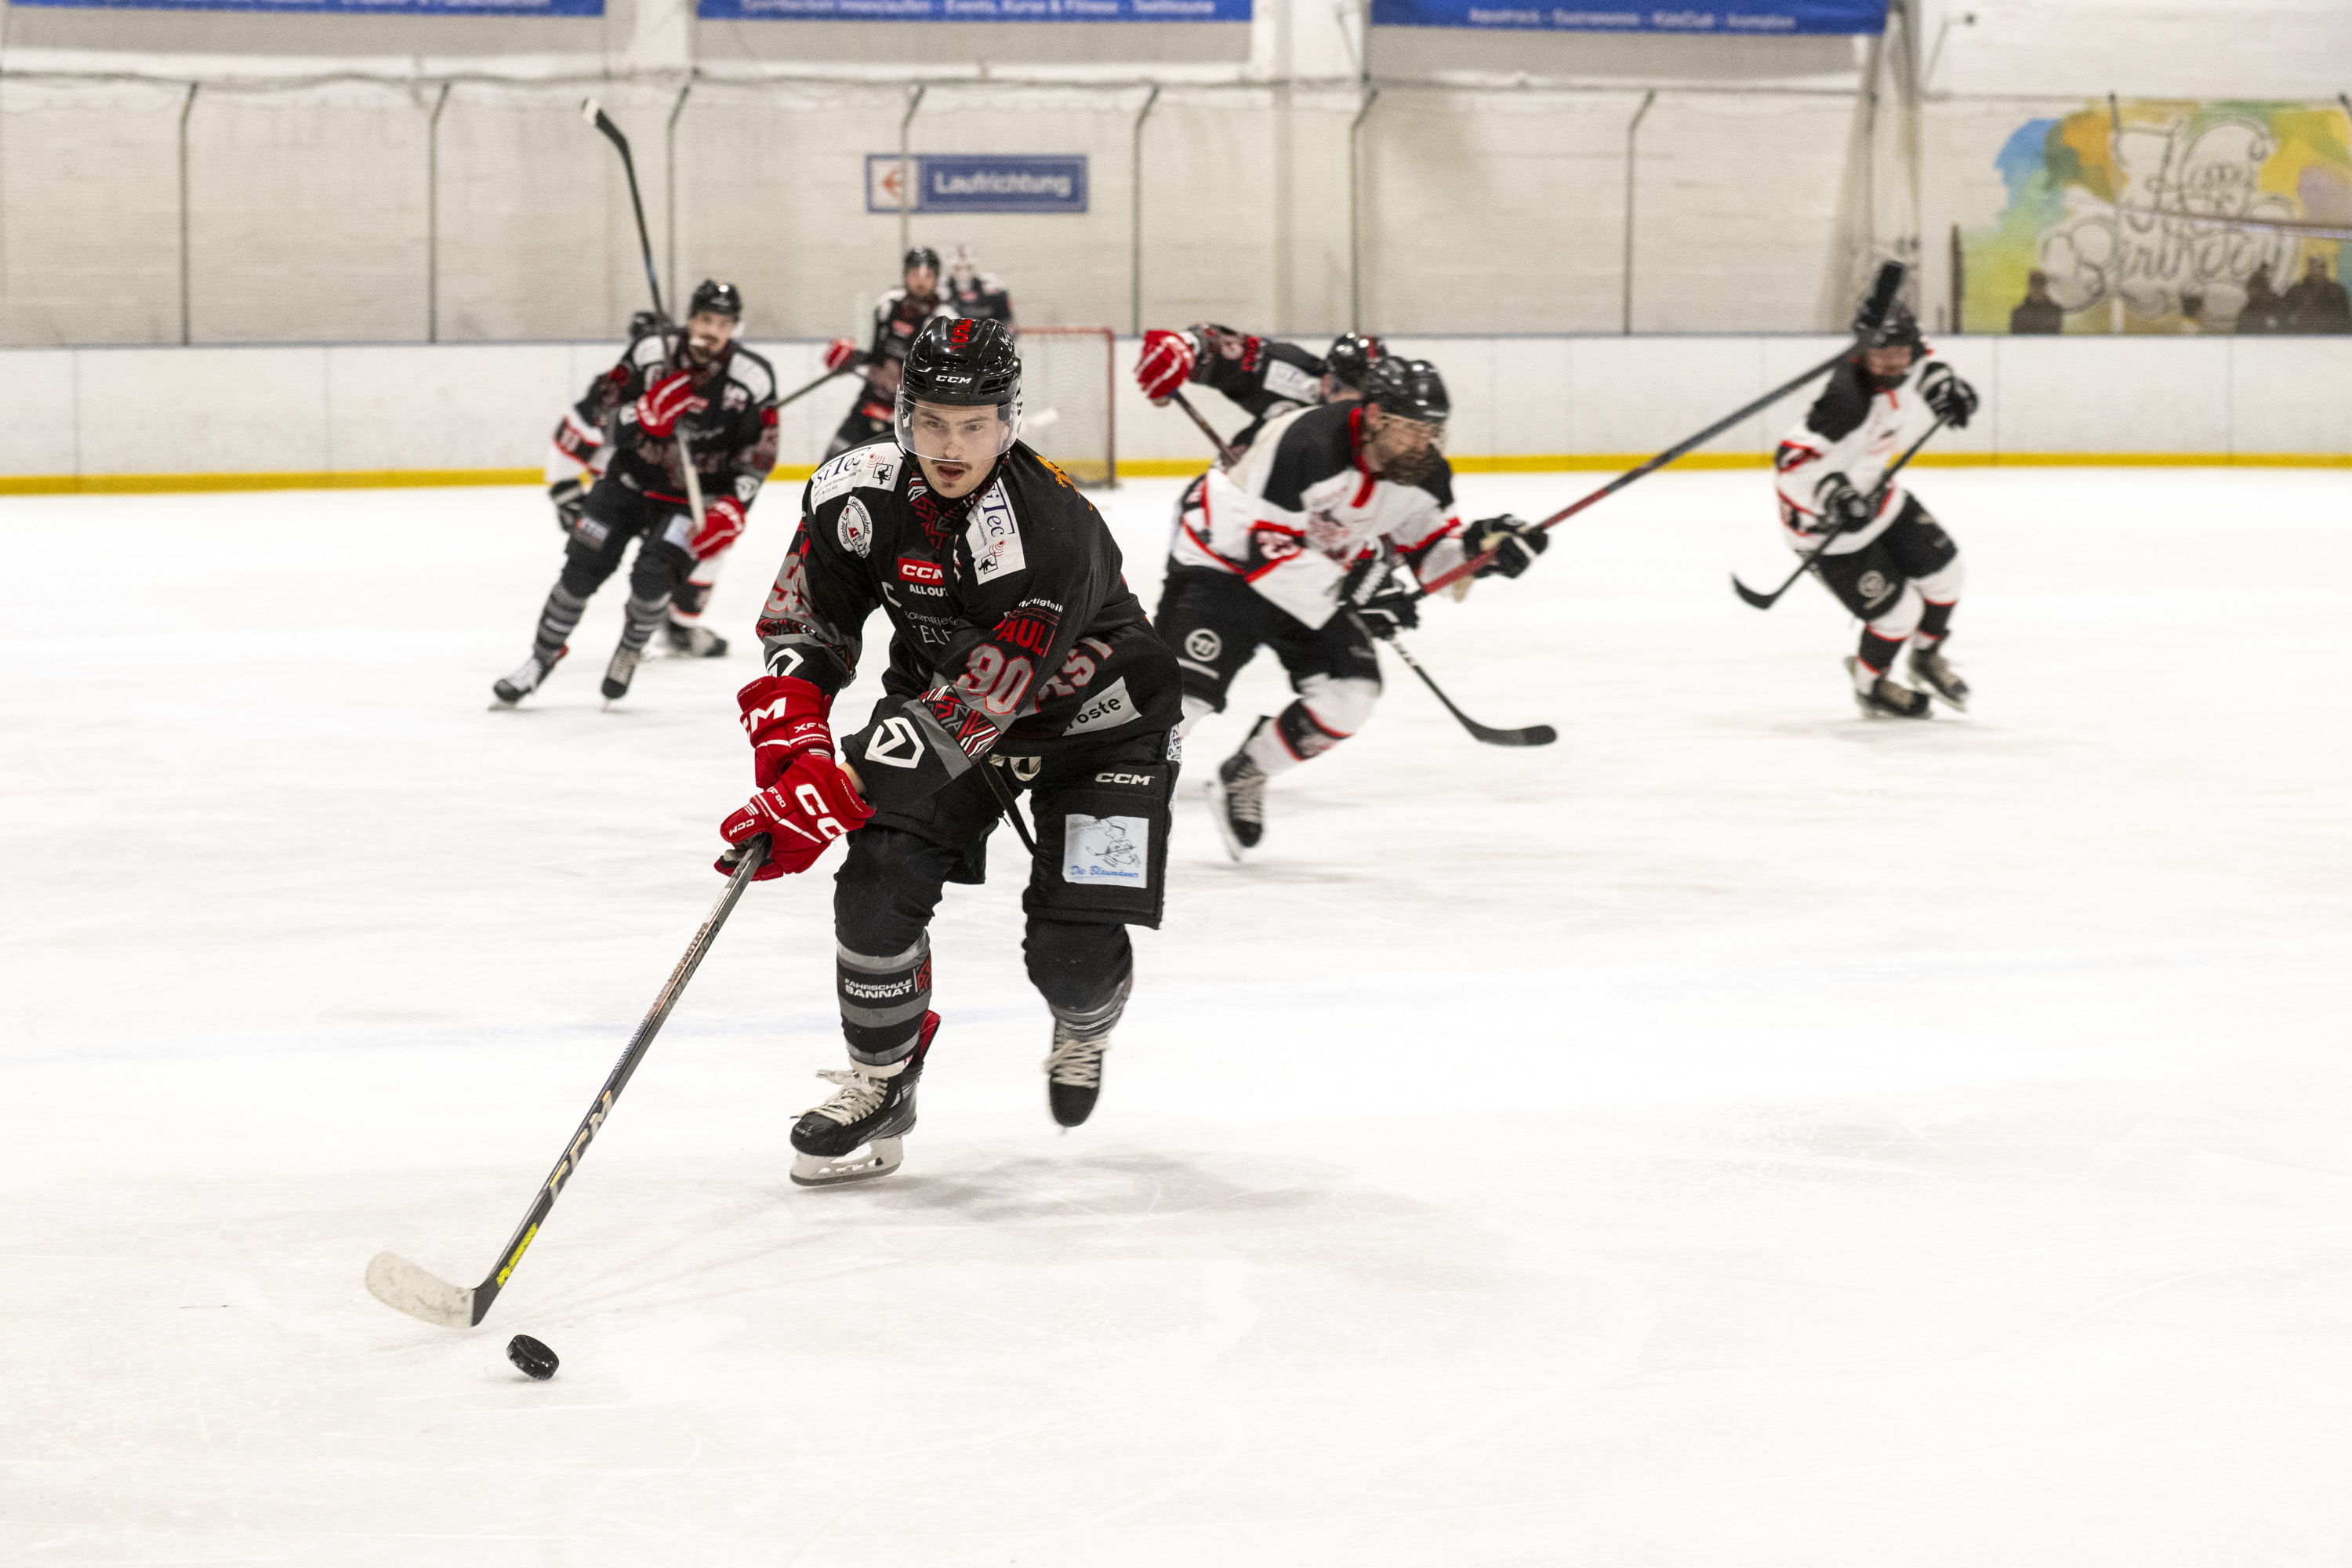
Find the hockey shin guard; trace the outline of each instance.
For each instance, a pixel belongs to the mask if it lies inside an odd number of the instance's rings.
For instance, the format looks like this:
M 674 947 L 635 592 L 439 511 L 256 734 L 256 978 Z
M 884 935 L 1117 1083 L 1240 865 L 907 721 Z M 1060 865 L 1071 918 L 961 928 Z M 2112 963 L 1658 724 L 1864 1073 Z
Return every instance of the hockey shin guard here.
M 1957 556 L 1936 573 L 1914 580 L 1914 585 L 1922 596 L 1924 605 L 1916 637 L 1922 646 L 1934 647 L 1949 635 L 1950 622 L 1965 584 L 1965 570 L 1961 559 Z
M 587 600 L 571 593 L 559 582 L 551 591 L 543 607 L 535 636 L 533 652 L 544 662 L 551 662 L 564 645 L 584 613 Z
M 927 932 L 905 952 L 891 955 L 864 955 L 837 943 L 837 992 L 845 1035 L 852 1058 L 872 1066 L 887 1065 L 903 1058 L 913 1049 L 930 998 L 932 970 Z
M 626 605 L 626 617 L 620 647 L 635 652 L 642 652 L 663 618 L 668 607 L 669 596 L 642 597 L 633 594 Z
M 1125 925 L 1084 923 L 1032 919 L 1024 941 L 1028 974 L 1060 1024 L 1075 1037 L 1091 1040 L 1108 1035 L 1119 1021 L 1132 980 L 1132 949 Z

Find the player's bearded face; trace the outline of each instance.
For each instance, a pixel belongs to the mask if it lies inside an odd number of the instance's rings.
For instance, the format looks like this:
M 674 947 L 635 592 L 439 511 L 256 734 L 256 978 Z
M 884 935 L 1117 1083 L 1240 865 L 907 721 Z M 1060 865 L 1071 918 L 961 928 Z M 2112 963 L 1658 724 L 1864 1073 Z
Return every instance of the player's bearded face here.
M 1414 484 L 1434 473 L 1440 461 L 1444 444 L 1444 426 L 1393 415 L 1375 405 L 1367 410 L 1367 421 L 1371 432 L 1364 450 L 1369 463 L 1384 478 L 1402 484 Z
M 928 298 L 936 294 L 939 277 L 933 268 L 924 267 L 907 269 L 904 277 L 905 286 L 909 295 L 918 298 Z
M 1906 343 L 1869 348 L 1864 353 L 1864 366 L 1875 380 L 1891 384 L 1906 374 L 1912 364 L 1912 350 Z
M 917 402 L 909 420 L 914 451 L 930 489 L 942 500 L 955 500 L 971 492 L 989 476 L 1000 448 L 1005 414 L 997 406 L 952 406 Z
M 688 356 L 698 363 L 708 364 L 719 356 L 731 340 L 737 326 L 735 318 L 709 311 L 696 312 L 688 319 L 687 348 Z

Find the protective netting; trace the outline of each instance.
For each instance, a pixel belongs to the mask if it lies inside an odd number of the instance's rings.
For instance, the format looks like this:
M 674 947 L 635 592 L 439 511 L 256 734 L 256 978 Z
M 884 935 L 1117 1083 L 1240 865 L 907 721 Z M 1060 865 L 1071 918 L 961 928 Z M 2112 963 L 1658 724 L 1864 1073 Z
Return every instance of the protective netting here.
M 1024 439 L 1084 486 L 1115 483 L 1114 335 L 1108 327 L 1037 327 L 1024 329 L 1018 339 L 1023 364 Z

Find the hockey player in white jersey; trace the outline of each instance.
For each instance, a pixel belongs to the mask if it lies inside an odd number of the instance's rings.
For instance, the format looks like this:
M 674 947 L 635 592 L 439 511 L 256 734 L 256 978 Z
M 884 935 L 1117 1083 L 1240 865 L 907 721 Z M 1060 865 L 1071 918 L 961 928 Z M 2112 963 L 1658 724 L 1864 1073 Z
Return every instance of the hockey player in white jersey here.
M 1978 405 L 1977 393 L 1945 363 L 1929 360 L 1921 370 L 1916 396 L 1905 391 L 1914 365 L 1930 353 L 1911 311 L 1897 301 L 1856 353 L 1835 369 L 1820 397 L 1776 450 L 1776 483 L 1780 519 L 1792 549 L 1809 556 L 1819 551 L 1815 572 L 1841 604 L 1864 623 L 1857 653 L 1845 660 L 1857 704 L 1866 717 L 1924 719 L 1931 714 L 1930 696 L 1964 710 L 1969 689 L 1944 651 L 1965 581 L 1965 565 L 1956 542 L 1898 479 L 1880 487 L 1918 405 L 1957 428 L 1964 426 Z M 1907 642 L 1914 688 L 1895 679 L 1895 664 Z
M 1385 357 L 1369 367 L 1362 400 L 1304 409 L 1276 417 L 1232 470 L 1213 470 L 1189 497 L 1174 542 L 1155 626 L 1179 661 L 1185 729 L 1224 707 L 1231 682 L 1262 646 L 1274 648 L 1297 696 L 1279 715 L 1261 717 L 1240 749 L 1220 766 L 1212 787 L 1216 822 L 1235 858 L 1262 840 L 1267 782 L 1354 734 L 1370 716 L 1381 689 L 1373 639 L 1417 624 L 1418 586 L 1479 553 L 1496 552 L 1477 575 L 1517 576 L 1546 546 L 1545 535 L 1513 516 L 1461 523 L 1441 442 L 1450 406 L 1440 374 L 1426 362 Z M 1410 574 L 1408 586 L 1390 587 L 1399 574 Z

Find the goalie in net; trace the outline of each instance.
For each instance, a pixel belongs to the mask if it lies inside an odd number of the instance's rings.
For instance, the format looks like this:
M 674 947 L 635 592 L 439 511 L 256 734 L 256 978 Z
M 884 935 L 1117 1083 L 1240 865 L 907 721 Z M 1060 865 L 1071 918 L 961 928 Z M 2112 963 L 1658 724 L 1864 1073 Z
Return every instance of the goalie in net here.
M 1107 327 L 1024 327 L 1019 332 L 1025 405 L 1021 438 L 1082 485 L 1108 485 L 1115 482 L 1114 332 Z

